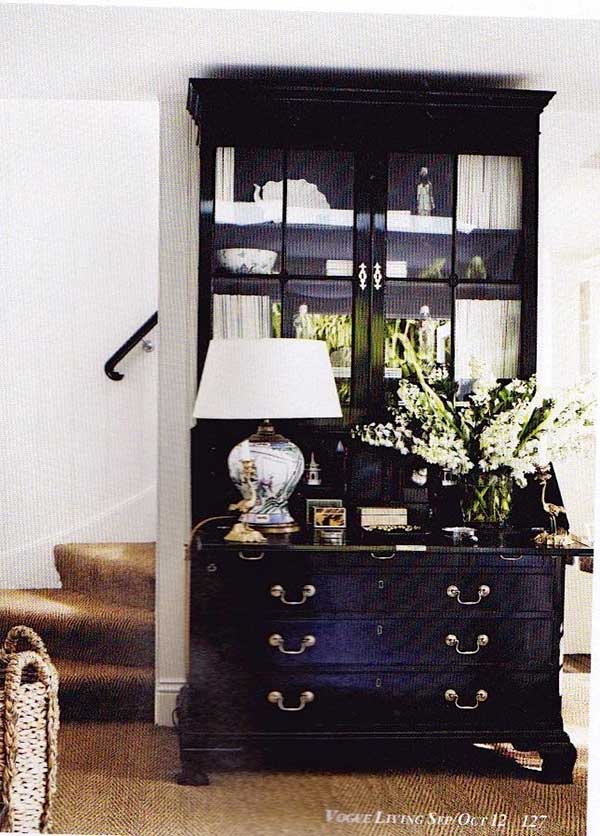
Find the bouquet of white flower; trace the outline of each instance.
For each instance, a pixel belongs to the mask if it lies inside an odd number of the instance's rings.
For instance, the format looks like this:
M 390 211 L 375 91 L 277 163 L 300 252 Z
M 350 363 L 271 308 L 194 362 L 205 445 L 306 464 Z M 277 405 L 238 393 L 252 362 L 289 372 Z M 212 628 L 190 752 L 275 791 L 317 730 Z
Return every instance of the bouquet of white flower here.
M 581 388 L 572 390 L 559 397 L 543 396 L 538 390 L 535 375 L 526 380 L 515 379 L 503 384 L 485 375 L 483 369 L 474 370 L 475 386 L 464 404 L 456 404 L 446 369 L 424 370 L 408 338 L 400 335 L 404 349 L 404 357 L 414 377 L 401 380 L 398 389 L 398 404 L 390 410 L 391 420 L 386 423 L 372 423 L 355 428 L 354 434 L 368 444 L 396 448 L 399 452 L 415 454 L 425 461 L 462 477 L 464 492 L 463 512 L 467 521 L 501 523 L 509 516 L 512 483 L 524 487 L 528 474 L 576 449 L 593 421 L 593 396 Z

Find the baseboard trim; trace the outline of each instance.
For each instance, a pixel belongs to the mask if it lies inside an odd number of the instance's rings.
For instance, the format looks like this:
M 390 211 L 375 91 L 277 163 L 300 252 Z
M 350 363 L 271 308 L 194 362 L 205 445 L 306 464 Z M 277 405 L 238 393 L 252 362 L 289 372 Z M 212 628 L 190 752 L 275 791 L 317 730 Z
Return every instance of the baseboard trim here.
M 162 680 L 156 683 L 155 692 L 155 704 L 154 721 L 156 725 L 173 727 L 173 712 L 176 706 L 177 696 L 181 688 L 185 685 L 185 681 L 179 680 Z

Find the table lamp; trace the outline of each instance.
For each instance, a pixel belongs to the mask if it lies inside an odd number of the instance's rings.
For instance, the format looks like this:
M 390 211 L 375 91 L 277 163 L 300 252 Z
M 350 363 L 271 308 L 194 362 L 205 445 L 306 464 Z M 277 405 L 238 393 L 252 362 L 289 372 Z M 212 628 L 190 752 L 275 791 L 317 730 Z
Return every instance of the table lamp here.
M 288 501 L 304 471 L 304 458 L 299 448 L 291 441 L 275 432 L 271 419 L 316 418 L 342 417 L 342 413 L 326 343 L 322 341 L 286 338 L 265 338 L 261 339 L 214 339 L 210 341 L 193 413 L 195 418 L 232 420 L 256 418 L 261 420 L 256 433 L 236 445 L 228 455 L 229 475 L 242 495 L 242 500 L 234 507 L 241 511 L 240 522 L 264 533 L 291 533 L 300 529 L 288 510 Z

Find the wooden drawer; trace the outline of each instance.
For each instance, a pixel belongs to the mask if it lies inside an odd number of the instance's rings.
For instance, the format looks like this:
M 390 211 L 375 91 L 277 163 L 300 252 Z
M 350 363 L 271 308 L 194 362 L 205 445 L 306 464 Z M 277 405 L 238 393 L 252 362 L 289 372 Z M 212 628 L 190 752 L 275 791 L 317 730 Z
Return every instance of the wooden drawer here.
M 557 718 L 560 708 L 555 673 L 536 673 L 514 672 L 508 677 L 503 672 L 469 668 L 459 671 L 343 673 L 272 673 L 256 677 L 249 695 L 250 715 L 265 729 L 290 731 L 320 727 L 363 727 L 373 729 L 380 727 L 438 728 L 448 730 L 491 729 L 505 730 L 541 727 Z M 445 696 L 448 691 L 454 691 L 451 701 Z
M 314 614 L 329 613 L 408 612 L 415 613 L 432 612 L 453 615 L 495 611 L 515 613 L 534 612 L 549 613 L 553 607 L 554 580 L 552 575 L 529 573 L 525 576 L 515 572 L 496 572 L 483 568 L 474 570 L 458 569 L 411 573 L 359 569 L 347 574 L 307 571 L 282 567 L 279 571 L 251 573 L 242 579 L 218 572 L 207 578 L 203 588 L 204 605 L 222 612 L 242 610 L 289 617 L 305 617 L 306 613 Z
M 258 570 L 272 572 L 307 570 L 312 571 L 347 571 L 357 568 L 368 568 L 397 571 L 415 570 L 426 571 L 437 568 L 471 568 L 484 567 L 500 571 L 552 573 L 555 569 L 556 558 L 549 553 L 518 551 L 445 552 L 427 553 L 420 551 L 409 551 L 404 548 L 397 550 L 395 545 L 350 551 L 336 551 L 334 547 L 323 547 L 319 550 L 278 551 L 249 546 L 239 549 L 201 552 L 194 564 L 207 566 L 214 563 L 222 570 L 254 573 Z
M 273 666 L 292 670 L 317 665 L 397 665 L 421 667 L 436 666 L 459 669 L 467 665 L 505 664 L 519 668 L 543 668 L 552 665 L 552 647 L 553 621 L 547 617 L 495 617 L 487 615 L 466 618 L 446 617 L 433 621 L 428 617 L 349 619 L 274 619 L 260 623 L 250 622 L 242 624 L 238 634 L 238 647 L 231 651 L 240 653 L 255 667 Z

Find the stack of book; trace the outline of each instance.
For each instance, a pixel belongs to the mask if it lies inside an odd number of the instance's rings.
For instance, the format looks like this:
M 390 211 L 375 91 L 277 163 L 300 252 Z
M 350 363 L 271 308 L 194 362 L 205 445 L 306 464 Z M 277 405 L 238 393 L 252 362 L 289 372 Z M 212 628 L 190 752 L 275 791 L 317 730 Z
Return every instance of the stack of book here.
M 353 261 L 350 259 L 326 259 L 326 276 L 352 276 L 353 272 Z
M 386 273 L 388 278 L 407 278 L 407 261 L 403 260 L 391 260 L 386 262 Z
M 267 338 L 272 336 L 271 317 L 271 301 L 269 296 L 215 294 L 213 298 L 213 337 L 217 339 L 248 339 Z

